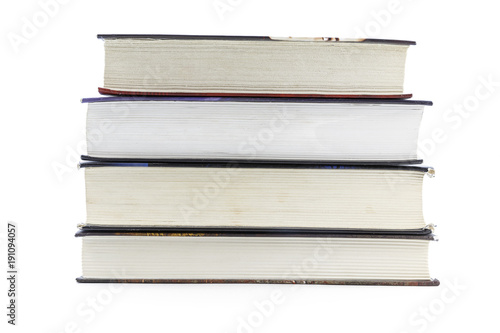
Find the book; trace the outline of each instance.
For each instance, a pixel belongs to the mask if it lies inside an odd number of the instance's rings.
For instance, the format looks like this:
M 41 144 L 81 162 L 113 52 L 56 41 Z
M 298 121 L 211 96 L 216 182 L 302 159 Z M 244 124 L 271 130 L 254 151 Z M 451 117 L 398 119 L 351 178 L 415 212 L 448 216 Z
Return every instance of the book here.
M 439 281 L 430 277 L 427 257 L 429 242 L 435 239 L 433 235 L 373 235 L 360 233 L 344 234 L 327 234 L 255 232 L 251 233 L 227 232 L 171 232 L 163 230 L 151 231 L 111 231 L 81 230 L 75 235 L 82 238 L 82 249 L 83 275 L 76 281 L 91 283 L 113 282 L 134 283 L 283 283 L 306 284 L 382 285 L 433 286 L 439 285 Z
M 234 163 L 132 163 L 82 162 L 80 166 L 85 170 L 87 214 L 86 226 L 191 228 L 196 231 L 205 228 L 241 228 L 245 230 L 255 228 L 305 230 L 316 229 L 333 230 L 356 229 L 386 231 L 402 230 L 427 233 L 429 228 L 424 221 L 422 211 L 422 187 L 424 174 L 433 175 L 435 170 L 426 166 L 414 165 L 346 165 L 306 164 Z
M 418 134 L 424 107 L 433 104 L 428 101 L 406 100 L 287 98 L 201 97 L 106 97 L 82 99 L 83 103 L 88 103 L 87 122 L 87 147 L 89 158 L 104 161 L 189 161 L 194 160 L 215 161 L 228 160 L 294 162 L 340 162 L 385 163 L 389 162 L 410 163 L 422 163 L 417 154 Z
M 404 74 L 407 48 L 416 43 L 411 41 L 376 39 L 343 39 L 327 37 L 311 38 L 290 38 L 250 36 L 152 35 L 104 35 L 97 36 L 104 41 L 105 56 L 104 85 L 98 91 L 103 94 L 125 95 L 228 96 L 269 96 L 407 98 L 412 95 L 403 93 Z

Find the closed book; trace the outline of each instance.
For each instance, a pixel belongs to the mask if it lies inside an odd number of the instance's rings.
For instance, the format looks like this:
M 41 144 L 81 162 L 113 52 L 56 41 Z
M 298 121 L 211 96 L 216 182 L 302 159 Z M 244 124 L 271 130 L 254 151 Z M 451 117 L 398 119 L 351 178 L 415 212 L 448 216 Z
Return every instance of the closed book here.
M 436 238 L 431 234 L 415 235 L 402 233 L 389 235 L 365 233 L 324 233 L 255 231 L 249 232 L 220 230 L 209 232 L 174 232 L 162 229 L 152 230 L 91 230 L 82 229 L 76 236 L 81 237 L 83 245 L 83 275 L 76 281 L 87 283 L 119 282 L 126 283 L 273 283 L 407 286 L 439 286 L 439 281 L 430 277 L 428 266 L 428 243 Z
M 403 100 L 290 98 L 193 97 L 109 97 L 83 99 L 88 104 L 87 119 L 87 151 L 90 158 L 105 161 L 181 161 L 199 160 L 210 161 L 232 160 L 253 161 L 275 161 L 281 163 L 298 162 L 315 163 L 319 162 L 378 163 L 396 162 L 401 163 L 421 163 L 417 153 L 420 123 L 425 106 L 433 105 L 430 101 Z
M 283 228 L 339 230 L 352 229 L 421 231 L 429 228 L 423 219 L 422 205 L 422 188 L 425 175 L 433 176 L 434 170 L 426 166 L 416 165 L 352 165 L 244 163 L 233 162 L 221 163 L 183 163 L 179 162 L 163 163 L 126 163 L 92 162 L 87 161 L 80 164 L 85 172 L 87 211 L 87 219 L 84 225 L 91 227 L 158 227 L 181 228 Z
M 100 93 L 117 95 L 236 96 L 341 97 L 407 98 L 412 95 L 403 93 L 406 53 L 409 46 L 416 43 L 411 41 L 376 39 L 344 39 L 327 37 L 313 38 L 289 38 L 254 36 L 146 35 L 97 35 L 104 40 L 105 55 L 104 86 L 98 89 Z

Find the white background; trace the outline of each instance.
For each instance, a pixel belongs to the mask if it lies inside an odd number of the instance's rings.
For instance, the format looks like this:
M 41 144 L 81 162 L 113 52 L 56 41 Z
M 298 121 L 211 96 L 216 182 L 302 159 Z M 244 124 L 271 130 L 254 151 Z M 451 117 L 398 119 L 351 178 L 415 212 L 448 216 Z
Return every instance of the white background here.
M 499 291 L 498 284 L 499 181 L 498 170 L 500 137 L 498 133 L 500 84 L 498 31 L 498 10 L 492 1 L 455 2 L 415 1 L 264 1 L 259 0 L 149 1 L 70 1 L 48 9 L 51 16 L 45 15 L 42 4 L 49 0 L 2 1 L 0 17 L 2 23 L 1 46 L 1 203 L 1 268 L 6 266 L 6 221 L 15 221 L 18 226 L 19 265 L 18 326 L 7 325 L 7 287 L 5 277 L 0 284 L 1 327 L 9 332 L 107 332 L 111 331 L 262 332 L 284 331 L 351 332 L 425 332 L 486 330 L 497 325 Z M 79 103 L 80 98 L 96 96 L 103 76 L 103 44 L 95 38 L 98 33 L 214 34 L 245 35 L 366 37 L 417 40 L 417 45 L 409 49 L 405 91 L 413 93 L 415 98 L 432 100 L 435 104 L 426 110 L 421 134 L 422 154 L 428 164 L 436 167 L 436 178 L 425 180 L 424 200 L 426 221 L 437 224 L 440 241 L 432 245 L 432 275 L 442 280 L 441 286 L 433 288 L 251 285 L 113 285 L 77 284 L 74 278 L 80 275 L 80 240 L 73 237 L 77 224 L 85 221 L 84 181 L 82 172 L 75 168 L 79 155 L 84 152 L 85 106 Z M 255 303 L 265 304 L 274 290 L 283 292 L 282 301 L 264 314 Z M 22 31 L 30 23 L 39 24 L 35 31 Z

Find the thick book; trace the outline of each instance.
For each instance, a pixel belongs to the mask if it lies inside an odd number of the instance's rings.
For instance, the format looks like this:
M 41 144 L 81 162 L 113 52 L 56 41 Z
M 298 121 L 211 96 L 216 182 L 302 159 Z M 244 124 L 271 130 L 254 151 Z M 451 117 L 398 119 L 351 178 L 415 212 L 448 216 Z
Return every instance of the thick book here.
M 428 263 L 428 245 L 434 238 L 433 234 L 419 236 L 402 234 L 378 235 L 363 233 L 339 234 L 333 233 L 323 234 L 298 232 L 235 232 L 221 230 L 212 232 L 173 232 L 164 230 L 134 231 L 87 230 L 83 229 L 75 235 L 82 238 L 82 275 L 76 281 L 87 283 L 281 283 L 306 284 L 375 285 L 402 286 L 438 286 L 439 281 L 430 277 Z
M 87 217 L 85 227 L 154 227 L 191 228 L 196 231 L 202 228 L 265 228 L 306 230 L 310 229 L 343 230 L 413 231 L 419 233 L 427 233 L 429 228 L 424 221 L 422 210 L 422 188 L 424 175 L 434 175 L 433 168 L 417 165 L 345 165 L 311 164 L 229 163 L 133 163 L 81 162 L 80 166 L 85 170 Z
M 82 99 L 88 104 L 87 121 L 87 147 L 89 158 L 104 161 L 177 161 L 202 160 L 206 161 L 229 160 L 295 162 L 322 162 L 383 163 L 391 162 L 408 163 L 420 163 L 417 153 L 418 135 L 424 107 L 433 104 L 428 101 L 404 100 L 347 99 L 289 98 L 198 97 L 105 97 Z
M 343 39 L 327 37 L 307 38 L 247 36 L 153 35 L 97 35 L 104 40 L 105 55 L 104 86 L 98 89 L 100 93 L 117 95 L 238 96 L 342 97 L 407 98 L 412 95 L 403 93 L 406 55 L 408 47 L 416 43 L 412 41 L 376 39 Z

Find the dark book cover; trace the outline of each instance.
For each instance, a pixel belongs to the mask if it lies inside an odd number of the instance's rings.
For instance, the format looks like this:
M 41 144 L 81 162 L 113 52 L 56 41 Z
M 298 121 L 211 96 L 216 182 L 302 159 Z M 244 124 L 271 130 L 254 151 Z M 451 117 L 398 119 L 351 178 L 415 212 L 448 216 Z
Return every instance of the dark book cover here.
M 81 155 L 81 159 L 84 161 L 89 161 L 105 163 L 117 163 L 140 164 L 177 163 L 191 164 L 188 166 L 194 166 L 194 163 L 217 164 L 222 165 L 224 163 L 228 164 L 245 165 L 249 164 L 274 165 L 279 164 L 292 166 L 301 164 L 306 165 L 332 165 L 343 166 L 347 165 L 356 166 L 383 166 L 389 164 L 395 164 L 399 163 L 404 164 L 410 164 L 417 165 L 422 163 L 423 159 L 414 159 L 391 161 L 326 161 L 292 160 L 252 159 L 234 159 L 230 161 L 219 159 L 210 159 L 206 158 L 200 159 L 191 159 L 187 158 L 183 159 L 173 158 L 149 158 L 145 159 L 137 158 L 115 158 L 97 157 L 86 155 Z M 81 163 L 80 166 L 85 168 L 85 163 Z
M 182 102 L 226 102 L 249 103 L 307 103 L 330 104 L 374 104 L 405 105 L 415 105 L 432 106 L 434 102 L 425 100 L 391 99 L 385 100 L 365 98 L 322 98 L 320 99 L 312 97 L 297 98 L 281 97 L 251 97 L 239 95 L 230 97 L 217 95 L 213 97 L 199 96 L 114 96 L 87 98 L 82 98 L 80 102 L 85 103 L 120 102 L 145 102 L 149 101 Z
M 107 161 L 102 161 L 83 155 L 82 158 L 84 160 L 79 163 L 79 168 L 98 167 L 187 167 L 222 168 L 234 167 L 245 168 L 280 168 L 285 169 L 289 168 L 296 169 L 371 169 L 394 170 L 402 170 L 419 171 L 425 173 L 433 174 L 435 170 L 431 167 L 422 165 L 391 163 L 371 164 L 335 163 L 327 162 L 323 163 L 315 161 L 314 163 L 282 163 L 246 161 L 226 161 L 208 162 L 204 160 L 188 161 L 178 161 L 160 162 L 151 160 L 142 162 L 123 161 L 123 160 L 115 162 Z
M 202 280 L 198 279 L 100 279 L 79 277 L 75 280 L 80 283 L 128 283 L 151 284 L 292 284 L 325 285 L 378 286 L 439 286 L 440 282 L 436 279 L 426 280 L 302 280 L 298 279 L 290 280 L 275 280 L 263 279 L 259 280 L 255 279 L 206 279 Z
M 289 41 L 300 41 L 344 43 L 361 43 L 384 44 L 416 45 L 415 41 L 389 39 L 359 38 L 318 37 L 283 37 L 261 36 L 248 36 L 226 35 L 187 35 L 165 34 L 98 34 L 97 39 L 165 39 L 188 40 L 230 40 L 253 41 L 268 41 L 272 42 Z
M 432 233 L 432 229 L 427 228 L 416 230 L 382 230 L 360 229 L 327 229 L 305 228 L 270 228 L 226 227 L 227 228 L 215 227 L 198 228 L 192 227 L 124 227 L 102 226 L 82 226 L 75 235 L 75 237 L 96 236 L 150 236 L 173 237 L 282 237 L 304 237 L 309 238 L 313 237 L 322 238 L 380 238 L 403 239 L 411 239 L 436 240 L 436 236 Z
M 110 89 L 102 87 L 98 87 L 98 92 L 103 95 L 135 96 L 189 96 L 212 97 L 216 97 L 220 96 L 225 97 L 274 97 L 297 98 L 349 98 L 360 99 L 364 98 L 371 99 L 379 99 L 383 100 L 388 99 L 407 99 L 412 97 L 412 94 L 373 95 L 349 94 L 286 94 L 268 93 L 264 94 L 258 93 L 202 93 L 198 92 L 194 93 L 164 92 L 125 91 Z

